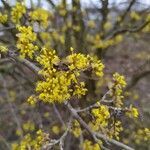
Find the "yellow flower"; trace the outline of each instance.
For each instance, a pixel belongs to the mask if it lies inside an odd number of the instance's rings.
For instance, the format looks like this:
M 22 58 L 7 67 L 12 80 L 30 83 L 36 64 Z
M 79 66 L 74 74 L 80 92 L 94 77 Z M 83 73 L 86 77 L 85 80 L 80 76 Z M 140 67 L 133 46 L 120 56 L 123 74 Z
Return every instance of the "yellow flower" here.
M 0 23 L 4 24 L 5 23 L 7 22 L 8 16 L 9 15 L 0 13 Z
M 109 137 L 111 138 L 115 137 L 118 141 L 120 139 L 119 136 L 121 131 L 123 131 L 123 127 L 122 126 L 121 121 L 114 121 L 116 122 L 113 121 L 112 125 L 114 126 L 109 130 L 108 131 Z M 114 131 L 114 129 L 115 129 L 115 130 Z
M 125 77 L 119 74 L 120 73 L 117 73 L 113 74 L 113 82 L 110 86 L 109 88 L 111 92 L 110 91 L 110 96 L 114 97 L 115 105 L 117 107 L 121 107 L 123 104 L 123 100 L 124 96 L 122 95 L 123 91 L 123 89 L 126 85 Z
M 145 143 L 150 141 L 150 129 L 148 128 L 144 128 L 142 129 L 138 129 L 136 133 L 135 134 L 135 138 L 134 136 L 136 144 L 140 144 L 139 145 L 144 142 Z
M 140 20 L 140 17 L 138 13 L 134 11 L 133 10 L 130 14 L 130 17 L 135 20 L 137 21 Z
M 65 16 L 67 12 L 67 10 L 65 8 L 64 4 L 61 2 L 57 7 L 58 11 L 61 16 Z
M 117 35 L 116 37 L 115 35 L 114 42 L 115 44 L 116 42 L 116 44 L 121 42 L 123 40 L 123 36 L 121 35 Z
M 93 71 L 94 74 L 95 72 L 96 76 L 101 77 L 103 76 L 103 72 L 104 66 L 102 62 L 101 61 L 101 60 L 96 59 L 98 58 L 90 57 L 91 64 Z
M 77 120 L 74 120 L 73 122 L 71 131 L 76 138 L 77 138 L 81 135 L 82 131 L 79 123 Z
M 89 63 L 88 59 L 85 55 L 78 53 L 80 54 L 73 53 L 67 57 L 67 62 L 72 65 L 69 66 L 71 70 L 77 69 L 81 70 L 82 68 L 83 70 L 88 67 Z
M 39 8 L 31 12 L 29 13 L 31 14 L 29 14 L 32 20 L 35 21 L 39 21 L 44 28 L 46 28 L 48 25 L 48 19 L 50 15 L 50 13 L 48 11 L 41 8 Z
M 25 150 L 30 149 L 37 150 L 41 150 L 42 146 L 46 144 L 48 138 L 48 134 L 44 133 L 42 130 L 38 130 L 34 136 L 33 136 L 30 134 L 26 134 L 20 142 L 21 143 L 13 143 L 12 146 L 12 150 Z
M 18 26 L 17 28 L 20 33 L 17 34 L 18 39 L 17 44 L 17 48 L 18 48 L 20 52 L 20 56 L 23 58 L 25 58 L 27 56 L 32 59 L 33 57 L 34 52 L 38 50 L 38 47 L 33 44 L 34 41 L 36 41 L 36 37 L 37 38 L 35 33 L 32 31 L 32 27 L 31 26 L 25 27 L 27 26 Z
M 11 18 L 13 23 L 20 24 L 20 20 L 22 17 L 26 12 L 26 7 L 21 3 L 17 2 L 16 4 L 12 9 L 11 14 Z
M 80 82 L 80 85 L 75 85 L 73 95 L 77 95 L 79 99 L 81 96 L 82 95 L 86 95 L 84 94 L 88 91 L 87 90 L 85 87 L 85 83 L 84 82 Z
M 110 22 L 106 22 L 104 25 L 104 29 L 107 31 L 111 29 L 112 25 Z
M 21 136 L 22 135 L 22 131 L 18 129 L 16 131 L 16 135 Z
M 48 49 L 44 47 L 43 47 L 41 51 L 41 53 L 37 58 L 37 62 L 39 62 L 45 69 L 48 68 L 52 69 L 54 64 L 57 65 L 60 61 L 59 57 L 56 55 L 56 51 L 54 50 Z
M 106 127 L 108 124 L 108 120 L 110 117 L 110 115 L 108 107 L 104 105 L 100 105 L 100 106 L 101 107 L 92 109 L 92 115 L 93 115 L 95 119 L 91 122 L 90 121 L 90 126 L 91 126 L 93 130 L 97 131 L 101 129 L 102 127 Z
M 60 133 L 60 128 L 59 127 L 55 125 L 55 126 L 52 127 L 52 132 L 57 135 Z
M 23 127 L 24 131 L 34 131 L 35 129 L 35 125 L 31 122 L 29 121 L 25 123 L 24 122 Z
M 37 102 L 36 98 L 34 96 L 30 96 L 27 101 L 30 105 L 35 106 L 35 105 Z
M 36 59 L 39 64 L 42 65 L 42 69 L 38 72 L 43 76 L 44 80 L 38 82 L 36 88 L 37 93 L 39 94 L 38 97 L 41 101 L 52 103 L 57 102 L 61 103 L 65 101 L 70 99 L 72 96 L 76 96 L 79 98 L 83 95 L 85 95 L 87 90 L 85 87 L 85 83 L 81 81 L 80 80 L 80 73 L 89 68 L 92 68 L 93 72 L 98 76 L 102 76 L 103 74 L 103 69 L 104 67 L 100 60 L 96 60 L 91 57 L 88 55 L 84 55 L 80 53 L 79 54 L 75 53 L 74 52 L 73 48 L 70 49 L 72 53 L 62 60 L 57 56 L 55 50 L 48 49 L 46 48 L 42 48 L 41 53 L 37 57 Z
M 89 140 L 84 140 L 82 147 L 83 147 L 83 150 L 101 150 L 100 146 L 98 145 L 101 144 L 103 143 L 100 141 L 99 144 L 97 143 L 94 144 Z
M 93 20 L 89 20 L 91 21 L 88 21 L 87 26 L 90 28 L 95 28 L 96 26 L 95 22 Z
M 81 29 L 82 28 L 78 25 L 73 25 L 73 27 L 72 27 L 74 31 L 79 32 Z
M 8 52 L 8 48 L 4 45 L 0 43 L 0 53 L 7 53 Z
M 133 117 L 137 118 L 139 115 L 137 108 L 132 107 L 131 109 L 131 113 L 133 116 Z
M 130 106 L 129 110 L 130 111 L 126 112 L 126 115 L 132 118 L 132 117 L 137 118 L 138 118 L 139 114 L 138 110 L 136 109 L 138 108 L 136 108 L 131 105 Z
M 122 87 L 125 87 L 126 86 L 126 82 L 124 76 L 120 75 L 119 73 L 115 73 L 114 75 L 113 73 L 113 79 L 116 83 L 117 84 Z

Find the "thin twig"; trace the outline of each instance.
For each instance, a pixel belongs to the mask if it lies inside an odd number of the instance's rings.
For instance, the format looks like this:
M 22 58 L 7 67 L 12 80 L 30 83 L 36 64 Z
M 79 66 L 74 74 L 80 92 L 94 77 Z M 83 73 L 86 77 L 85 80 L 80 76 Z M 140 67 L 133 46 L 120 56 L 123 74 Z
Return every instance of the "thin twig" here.
M 124 29 L 120 29 L 115 31 L 109 36 L 108 36 L 104 39 L 107 40 L 111 39 L 120 34 L 127 33 L 128 32 L 132 33 L 139 32 L 140 31 L 150 23 L 150 21 L 147 21 L 143 23 L 139 26 L 135 28 L 131 28 L 127 29 L 129 28 Z
M 66 126 L 58 110 L 55 104 L 53 104 L 53 106 L 54 110 L 58 117 L 61 123 L 65 128 Z
M 11 30 L 15 28 L 16 27 L 12 26 L 10 27 L 4 27 L 0 28 L 0 32 L 6 31 L 7 30 Z

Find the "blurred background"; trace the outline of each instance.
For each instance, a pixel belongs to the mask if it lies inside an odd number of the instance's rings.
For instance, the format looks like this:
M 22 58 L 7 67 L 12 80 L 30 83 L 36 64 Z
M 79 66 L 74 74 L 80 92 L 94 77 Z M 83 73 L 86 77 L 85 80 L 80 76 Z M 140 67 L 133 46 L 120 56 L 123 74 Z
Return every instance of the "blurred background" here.
M 121 141 L 133 147 L 137 150 L 146 150 L 150 149 L 150 141 L 144 138 L 145 134 L 142 129 L 150 127 L 150 83 L 150 48 L 149 44 L 150 40 L 150 0 L 28 0 L 24 1 L 18 0 L 18 2 L 23 2 L 27 8 L 27 12 L 23 19 L 22 17 L 21 23 L 27 25 L 31 24 L 38 36 L 37 43 L 40 47 L 44 46 L 56 50 L 60 57 L 63 57 L 69 54 L 70 47 L 73 47 L 77 53 L 78 52 L 92 55 L 102 60 L 105 65 L 104 76 L 103 80 L 95 80 L 88 78 L 86 78 L 89 94 L 85 97 L 87 101 L 82 104 L 76 101 L 74 105 L 79 105 L 84 106 L 88 103 L 92 103 L 91 99 L 96 99 L 102 96 L 105 92 L 111 79 L 111 77 L 114 72 L 118 72 L 126 77 L 127 82 L 127 86 L 125 90 L 125 102 L 128 107 L 131 104 L 135 105 L 139 110 L 140 115 L 138 119 L 133 121 L 125 118 L 121 118 L 125 129 L 121 135 Z M 6 59 L 2 53 L 0 61 L 0 150 L 4 150 L 11 149 L 10 145 L 18 140 L 26 133 L 38 128 L 43 128 L 53 135 L 57 137 L 56 133 L 52 130 L 54 126 L 60 126 L 59 118 L 55 117 L 57 113 L 55 107 L 50 107 L 47 105 L 40 102 L 34 107 L 27 104 L 26 100 L 34 91 L 35 84 L 38 78 L 30 69 L 12 59 Z M 11 49 L 15 49 L 16 37 L 17 32 L 11 19 L 11 10 L 15 5 L 17 1 L 13 0 L 0 0 L 0 13 L 8 15 L 8 23 L 2 23 L 0 20 L 0 44 L 6 45 Z M 35 18 L 34 23 L 29 19 L 29 12 L 38 8 L 39 12 L 39 20 Z M 66 150 L 71 148 L 76 149 L 77 139 L 69 137 L 71 138 L 70 142 L 72 146 L 66 148 Z M 57 109 L 63 116 L 63 120 L 67 120 L 63 106 L 59 105 Z M 141 132 L 137 130 L 141 128 Z

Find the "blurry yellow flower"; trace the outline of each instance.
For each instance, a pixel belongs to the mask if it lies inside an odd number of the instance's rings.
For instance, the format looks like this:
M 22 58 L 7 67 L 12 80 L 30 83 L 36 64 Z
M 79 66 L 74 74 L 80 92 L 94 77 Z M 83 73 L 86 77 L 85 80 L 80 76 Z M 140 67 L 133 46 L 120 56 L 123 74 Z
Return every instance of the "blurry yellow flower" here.
M 96 26 L 95 22 L 93 20 L 89 20 L 91 21 L 88 21 L 87 26 L 90 28 L 95 28 Z
M 79 123 L 77 120 L 74 120 L 73 122 L 71 131 L 76 138 L 78 138 L 81 134 L 82 131 Z
M 132 107 L 131 112 L 131 113 L 136 119 L 139 115 L 137 108 Z
M 137 21 L 140 20 L 140 17 L 138 13 L 134 11 L 133 10 L 130 14 L 130 17 L 135 20 Z
M 126 82 L 124 76 L 121 75 L 117 73 L 113 74 L 113 79 L 115 82 L 117 84 L 122 87 L 125 87 L 126 86 Z
M 36 98 L 34 96 L 30 96 L 27 100 L 27 101 L 30 105 L 35 106 L 35 105 L 37 102 Z
M 7 22 L 8 16 L 9 15 L 0 13 L 0 23 L 4 24 L 5 23 Z
M 126 115 L 132 118 L 132 117 L 137 118 L 138 118 L 139 114 L 138 110 L 136 109 L 138 108 L 136 108 L 131 105 L 130 106 L 129 110 L 130 111 L 126 112 Z
M 67 57 L 67 62 L 72 65 L 69 66 L 71 70 L 77 69 L 81 70 L 82 69 L 86 69 L 88 67 L 89 63 L 88 58 L 84 55 L 79 53 L 79 54 L 74 53 L 70 55 Z
M 31 14 L 29 14 L 32 20 L 35 21 L 39 21 L 44 28 L 46 28 L 48 25 L 48 19 L 50 15 L 50 13 L 48 11 L 41 8 L 39 8 L 31 12 L 29 13 Z
M 25 123 L 24 122 L 23 127 L 24 131 L 34 131 L 35 130 L 35 126 L 34 123 L 33 123 L 29 121 Z
M 101 149 L 99 145 L 100 144 L 102 144 L 102 142 L 99 142 L 99 144 L 97 143 L 93 144 L 90 140 L 84 140 L 82 147 L 83 147 L 83 150 L 101 150 Z
M 22 17 L 26 12 L 26 7 L 21 3 L 17 2 L 15 6 L 12 8 L 11 15 L 12 22 L 18 24 L 20 23 L 20 20 Z
M 111 29 L 112 28 L 112 24 L 110 22 L 106 22 L 104 25 L 104 29 L 107 31 Z
M 60 128 L 59 127 L 55 125 L 55 126 L 52 127 L 52 132 L 57 135 L 60 133 Z
M 0 53 L 7 53 L 8 52 L 8 48 L 4 45 L 0 43 Z

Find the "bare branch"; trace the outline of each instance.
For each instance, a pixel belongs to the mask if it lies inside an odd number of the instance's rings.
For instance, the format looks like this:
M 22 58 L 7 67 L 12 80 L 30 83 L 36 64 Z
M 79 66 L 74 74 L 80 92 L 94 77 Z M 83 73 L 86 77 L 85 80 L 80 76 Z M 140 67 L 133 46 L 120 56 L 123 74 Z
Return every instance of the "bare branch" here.
M 52 7 L 55 8 L 56 7 L 54 2 L 51 0 L 47 0 L 48 3 L 49 1 L 49 5 L 50 3 Z
M 139 27 L 135 28 L 133 28 L 129 29 L 131 28 L 127 29 L 121 29 L 114 31 L 111 35 L 106 37 L 105 40 L 111 39 L 116 36 L 120 34 L 123 34 L 128 32 L 132 33 L 139 32 L 140 31 L 150 23 L 150 21 L 149 21 L 142 23 Z
M 71 114 L 75 117 L 82 126 L 88 131 L 95 141 L 98 140 L 95 138 L 99 138 L 103 139 L 103 140 L 108 142 L 117 146 L 125 149 L 126 150 L 134 150 L 134 149 L 124 144 L 113 139 L 111 139 L 104 135 L 99 133 L 93 132 L 90 128 L 78 114 L 74 108 L 70 105 L 71 104 L 66 102 L 65 104 L 69 110 Z
M 101 26 L 101 31 L 103 31 L 105 23 L 106 23 L 108 14 L 109 10 L 108 12 L 108 7 L 109 1 L 107 0 L 100 0 L 101 2 L 102 7 L 101 10 L 102 17 Z
M 137 0 L 132 0 L 126 10 L 121 17 L 120 22 L 122 22 L 124 20 L 128 13 L 131 9 L 133 5 L 134 5 Z
M 128 84 L 128 87 L 127 85 L 126 90 L 128 90 L 135 86 L 141 79 L 149 75 L 150 75 L 150 70 L 146 71 L 145 71 L 132 77 L 130 84 Z
M 64 141 L 68 133 L 71 128 L 72 120 L 72 115 L 67 126 L 67 128 L 65 132 L 63 134 L 58 140 L 53 139 L 49 142 L 51 143 L 49 143 L 45 145 L 44 145 L 42 149 L 45 150 L 52 148 L 54 145 L 59 144 L 61 150 L 65 149 L 64 148 Z
M 6 31 L 7 30 L 11 30 L 15 28 L 14 26 L 9 26 L 11 27 L 4 27 L 0 28 L 0 32 Z
M 60 114 L 60 113 L 57 108 L 55 104 L 53 104 L 53 106 L 54 110 L 58 117 L 61 123 L 65 128 L 66 126 Z

